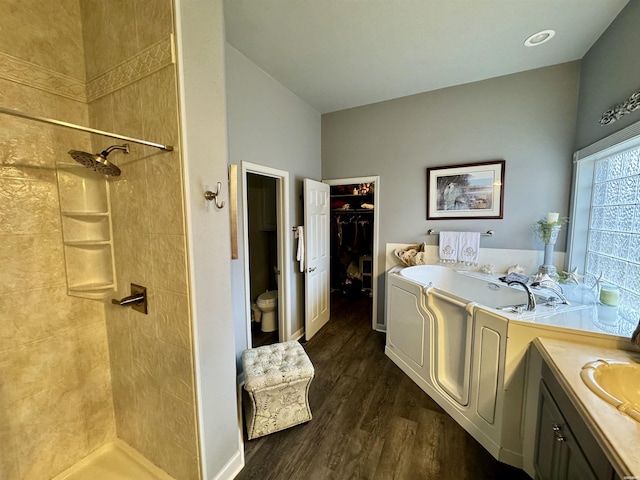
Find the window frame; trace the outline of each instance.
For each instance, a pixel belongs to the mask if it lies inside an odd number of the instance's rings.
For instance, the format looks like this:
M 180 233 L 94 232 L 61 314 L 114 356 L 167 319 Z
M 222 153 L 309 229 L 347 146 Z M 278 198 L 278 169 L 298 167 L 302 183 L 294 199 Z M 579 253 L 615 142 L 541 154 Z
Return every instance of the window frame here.
M 627 150 L 640 147 L 640 121 L 637 122 L 582 149 L 575 152 L 573 156 L 573 173 L 571 195 L 570 214 L 567 235 L 567 251 L 565 257 L 565 270 L 567 271 L 577 268 L 579 273 L 585 271 L 589 241 L 589 227 L 591 215 L 595 169 L 596 162 L 601 159 L 613 156 Z

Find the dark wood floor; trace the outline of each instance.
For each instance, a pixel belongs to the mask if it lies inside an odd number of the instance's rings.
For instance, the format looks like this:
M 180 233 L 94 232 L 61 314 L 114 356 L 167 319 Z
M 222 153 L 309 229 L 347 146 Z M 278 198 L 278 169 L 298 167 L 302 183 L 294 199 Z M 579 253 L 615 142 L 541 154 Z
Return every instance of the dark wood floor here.
M 271 332 L 261 332 L 261 323 L 255 322 L 251 322 L 252 336 L 252 347 L 255 348 L 261 346 L 272 344 L 278 342 L 279 333 L 278 330 Z
M 310 422 L 245 443 L 245 467 L 236 479 L 283 480 L 334 479 L 418 480 L 423 479 L 494 479 L 525 480 L 530 478 L 523 472 L 498 462 L 384 355 L 385 335 L 371 329 L 370 310 L 371 298 L 332 297 L 332 316 L 330 322 L 304 346 L 315 368 L 315 376 L 310 388 L 310 402 L 313 418 Z

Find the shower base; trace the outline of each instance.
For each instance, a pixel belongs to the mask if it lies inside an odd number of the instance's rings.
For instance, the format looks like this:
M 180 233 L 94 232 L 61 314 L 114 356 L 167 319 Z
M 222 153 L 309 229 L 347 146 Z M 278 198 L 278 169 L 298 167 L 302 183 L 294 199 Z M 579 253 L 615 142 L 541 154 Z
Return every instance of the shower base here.
M 51 480 L 84 480 L 88 479 L 95 480 L 175 480 L 171 476 L 150 462 L 139 453 L 121 440 L 117 440 L 101 447 L 56 477 Z

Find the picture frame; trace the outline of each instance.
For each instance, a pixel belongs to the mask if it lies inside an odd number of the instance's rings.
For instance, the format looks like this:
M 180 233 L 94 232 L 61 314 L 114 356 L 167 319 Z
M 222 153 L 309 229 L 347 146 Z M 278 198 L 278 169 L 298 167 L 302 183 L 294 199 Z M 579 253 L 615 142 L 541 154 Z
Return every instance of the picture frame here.
M 503 219 L 505 160 L 490 161 L 449 166 L 433 167 L 427 168 L 427 220 L 446 219 Z

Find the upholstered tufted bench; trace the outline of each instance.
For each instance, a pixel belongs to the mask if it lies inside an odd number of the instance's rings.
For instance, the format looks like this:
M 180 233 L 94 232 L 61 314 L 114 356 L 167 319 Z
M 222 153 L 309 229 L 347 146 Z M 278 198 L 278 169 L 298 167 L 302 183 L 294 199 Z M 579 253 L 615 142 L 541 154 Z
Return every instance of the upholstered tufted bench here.
M 294 426 L 311 420 L 312 416 L 308 401 L 308 395 L 310 384 L 314 376 L 314 367 L 300 344 L 297 340 L 244 350 L 242 360 L 245 377 L 245 390 L 249 398 L 244 400 L 248 436 L 249 440 Z

